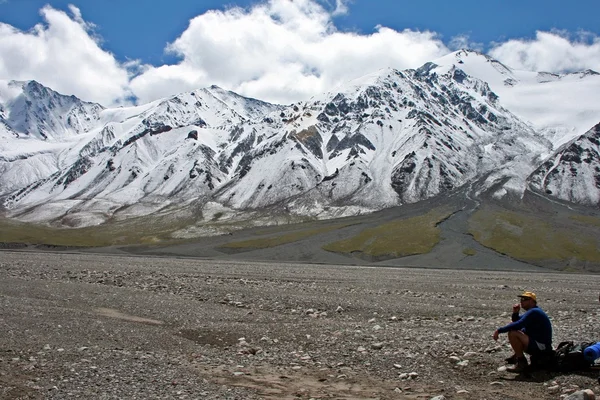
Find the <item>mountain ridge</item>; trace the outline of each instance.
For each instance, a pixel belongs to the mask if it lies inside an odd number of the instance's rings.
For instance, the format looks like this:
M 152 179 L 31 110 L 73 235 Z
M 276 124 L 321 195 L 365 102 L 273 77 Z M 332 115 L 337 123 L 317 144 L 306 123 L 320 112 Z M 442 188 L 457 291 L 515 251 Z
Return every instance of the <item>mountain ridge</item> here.
M 0 85 L 0 135 L 5 143 L 0 149 L 0 197 L 9 217 L 27 221 L 83 226 L 193 205 L 199 216 L 217 204 L 223 214 L 232 216 L 242 211 L 269 209 L 315 219 L 365 213 L 440 196 L 477 182 L 477 194 L 490 190 L 497 199 L 511 193 L 519 196 L 531 189 L 562 200 L 597 206 L 599 198 L 594 190 L 575 196 L 567 190 L 557 191 L 540 186 L 539 169 L 585 133 L 581 126 L 596 117 L 595 127 L 600 120 L 600 92 L 586 88 L 578 109 L 576 104 L 553 104 L 554 96 L 577 93 L 583 83 L 600 90 L 600 76 L 593 71 L 559 75 L 515 71 L 488 56 L 463 49 L 413 70 L 385 69 L 353 81 L 335 90 L 291 105 L 276 105 L 244 97 L 215 86 L 183 93 L 140 106 L 109 109 L 29 83 L 12 83 L 12 89 L 21 84 L 22 93 L 7 100 L 6 89 L 11 83 Z M 586 179 L 600 188 L 599 158 L 589 157 Z M 514 97 L 524 94 L 528 99 L 550 97 L 545 103 L 514 108 Z M 577 178 L 568 180 L 564 175 L 562 187 L 577 185 Z M 533 108 L 547 110 L 528 119 Z M 577 117 L 585 113 L 585 122 Z

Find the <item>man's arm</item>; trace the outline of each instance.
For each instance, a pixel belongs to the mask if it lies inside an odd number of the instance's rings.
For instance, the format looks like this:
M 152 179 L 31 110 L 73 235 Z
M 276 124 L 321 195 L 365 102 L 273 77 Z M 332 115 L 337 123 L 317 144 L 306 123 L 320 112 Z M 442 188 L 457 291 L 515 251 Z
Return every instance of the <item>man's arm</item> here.
M 512 323 L 505 326 L 501 328 L 496 329 L 493 334 L 493 339 L 497 341 L 500 333 L 504 333 L 510 330 L 517 330 L 522 328 L 518 327 L 524 323 L 524 318 L 527 313 L 523 314 L 523 316 L 519 316 L 520 308 L 520 304 L 514 304 L 512 310 L 513 312 L 511 316 Z
M 518 321 L 520 317 L 519 314 L 520 308 L 520 304 L 516 304 L 514 305 L 513 306 L 513 312 L 511 316 L 511 321 L 514 322 Z
M 499 334 L 500 333 L 505 333 L 509 331 L 516 330 L 520 330 L 525 327 L 525 324 L 527 320 L 531 314 L 534 309 L 530 309 L 530 310 L 523 314 L 518 320 L 498 329 Z

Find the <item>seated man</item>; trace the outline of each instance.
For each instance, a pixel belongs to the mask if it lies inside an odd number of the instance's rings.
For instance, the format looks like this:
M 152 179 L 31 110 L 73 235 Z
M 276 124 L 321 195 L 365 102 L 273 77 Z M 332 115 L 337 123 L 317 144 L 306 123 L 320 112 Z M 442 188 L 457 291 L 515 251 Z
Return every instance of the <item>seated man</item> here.
M 542 354 L 547 351 L 552 350 L 552 328 L 550 320 L 544 311 L 537 306 L 537 299 L 535 293 L 529 292 L 525 292 L 520 296 L 520 304 L 513 306 L 512 323 L 497 329 L 493 335 L 494 340 L 498 340 L 499 334 L 508 332 L 508 338 L 515 355 L 506 360 L 517 365 L 507 370 L 513 372 L 521 372 L 527 368 L 528 363 L 524 353 L 534 356 Z M 526 312 L 519 317 L 520 308 L 523 308 Z

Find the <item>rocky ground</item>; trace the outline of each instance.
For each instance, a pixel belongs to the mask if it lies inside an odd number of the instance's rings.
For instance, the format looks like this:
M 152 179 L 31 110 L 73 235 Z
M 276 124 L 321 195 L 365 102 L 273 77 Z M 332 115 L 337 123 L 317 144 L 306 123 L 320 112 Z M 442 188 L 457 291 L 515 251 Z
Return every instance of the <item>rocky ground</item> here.
M 0 251 L 0 399 L 68 398 L 103 399 L 430 399 L 440 395 L 448 399 L 557 399 L 580 388 L 599 392 L 598 371 L 567 375 L 537 370 L 529 375 L 517 375 L 502 371 L 503 359 L 511 353 L 504 334 L 498 343 L 491 340 L 494 329 L 508 322 L 517 295 L 525 289 L 537 292 L 541 306 L 553 319 L 556 344 L 563 340 L 600 340 L 599 275 L 579 275 L 485 271 L 352 267 L 306 264 L 259 263 L 151 257 L 8 251 Z

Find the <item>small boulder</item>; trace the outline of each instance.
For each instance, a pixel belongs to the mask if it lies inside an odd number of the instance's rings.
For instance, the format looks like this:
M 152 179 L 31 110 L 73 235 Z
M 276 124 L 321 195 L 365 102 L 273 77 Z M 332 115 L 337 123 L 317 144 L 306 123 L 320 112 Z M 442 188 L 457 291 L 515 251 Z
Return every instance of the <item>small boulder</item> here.
M 564 400 L 595 400 L 595 395 L 593 391 L 589 389 L 585 390 L 581 390 L 573 393 L 565 397 Z

